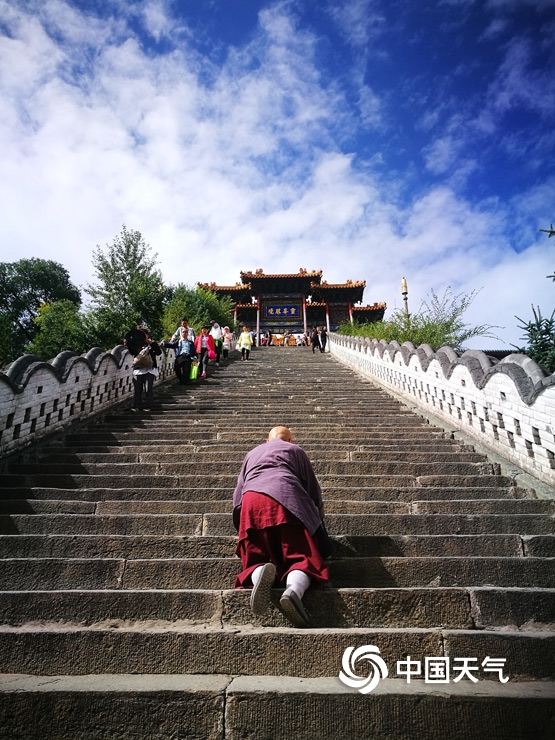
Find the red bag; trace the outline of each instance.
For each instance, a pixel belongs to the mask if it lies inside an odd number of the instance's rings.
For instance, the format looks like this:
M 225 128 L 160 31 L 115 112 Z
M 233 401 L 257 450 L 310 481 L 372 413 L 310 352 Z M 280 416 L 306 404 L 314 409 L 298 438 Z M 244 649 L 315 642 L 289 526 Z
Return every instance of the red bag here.
M 216 353 L 212 350 L 208 350 L 208 356 L 209 360 L 215 360 L 216 358 Z

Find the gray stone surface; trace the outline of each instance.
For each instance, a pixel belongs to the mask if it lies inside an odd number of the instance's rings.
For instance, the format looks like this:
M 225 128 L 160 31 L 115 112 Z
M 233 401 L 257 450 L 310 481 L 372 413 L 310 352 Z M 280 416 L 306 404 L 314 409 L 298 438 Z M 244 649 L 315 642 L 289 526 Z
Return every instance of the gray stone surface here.
M 120 410 L 12 458 L 0 482 L 0 661 L 0 739 L 193 738 L 295 740 L 332 738 L 540 740 L 555 738 L 555 568 L 554 501 L 536 493 L 527 478 L 445 429 L 435 427 L 377 387 L 325 356 L 293 349 L 286 364 L 278 349 L 253 351 L 253 361 L 212 368 L 208 381 L 185 389 L 173 383 L 157 386 L 155 408 L 148 418 Z M 279 608 L 280 588 L 275 588 L 268 614 L 256 618 L 249 609 L 250 591 L 232 589 L 239 566 L 231 517 L 231 497 L 242 458 L 277 422 L 289 425 L 314 462 L 324 492 L 328 526 L 337 543 L 328 588 L 310 589 L 303 600 L 313 623 L 307 631 L 291 627 Z M 501 684 L 494 673 L 442 686 L 401 680 L 395 674 L 397 660 L 430 657 L 504 658 L 509 683 Z M 366 697 L 337 680 L 345 648 L 377 645 L 391 673 Z M 252 412 L 245 418 L 244 401 L 248 396 Z

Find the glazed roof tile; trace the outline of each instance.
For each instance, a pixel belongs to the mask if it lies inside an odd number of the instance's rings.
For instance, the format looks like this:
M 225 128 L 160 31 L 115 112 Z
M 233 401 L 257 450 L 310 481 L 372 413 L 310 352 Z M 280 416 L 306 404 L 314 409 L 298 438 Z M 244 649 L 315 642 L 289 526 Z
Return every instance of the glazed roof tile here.
M 311 284 L 311 287 L 321 289 L 327 289 L 350 288 L 360 288 L 358 287 L 366 288 L 366 281 L 354 281 L 348 280 L 344 283 L 334 284 L 327 283 L 327 281 L 323 281 L 317 285 L 317 283 Z
M 268 278 L 272 279 L 279 278 L 296 278 L 317 277 L 321 277 L 322 273 L 322 270 L 315 271 L 315 270 L 309 272 L 304 268 L 300 268 L 297 273 L 287 274 L 265 274 L 261 268 L 258 268 L 255 272 L 249 271 L 241 271 L 240 274 L 242 279 L 247 278 Z

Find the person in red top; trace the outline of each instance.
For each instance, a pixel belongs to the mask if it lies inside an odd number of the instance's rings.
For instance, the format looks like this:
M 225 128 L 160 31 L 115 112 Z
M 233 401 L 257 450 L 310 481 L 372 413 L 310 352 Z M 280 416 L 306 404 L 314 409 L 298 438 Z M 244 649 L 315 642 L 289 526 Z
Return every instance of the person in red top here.
M 304 593 L 313 581 L 320 584 L 328 582 L 329 574 L 317 543 L 317 530 L 322 527 L 324 513 L 321 490 L 309 459 L 305 452 L 293 442 L 290 429 L 278 425 L 270 431 L 267 442 L 251 450 L 244 459 L 233 498 L 233 520 L 238 533 L 237 555 L 241 558 L 242 570 L 235 580 L 235 588 L 252 588 L 250 607 L 255 614 L 264 614 L 270 604 L 270 592 L 275 580 L 285 583 L 285 589 L 279 603 L 287 617 L 297 627 L 308 627 L 309 619 L 302 603 Z
M 214 338 L 209 334 L 210 328 L 209 326 L 203 326 L 200 333 L 195 340 L 195 349 L 199 359 L 199 369 L 201 373 L 200 377 L 205 378 L 207 374 L 207 368 L 209 359 L 215 359 L 216 357 Z

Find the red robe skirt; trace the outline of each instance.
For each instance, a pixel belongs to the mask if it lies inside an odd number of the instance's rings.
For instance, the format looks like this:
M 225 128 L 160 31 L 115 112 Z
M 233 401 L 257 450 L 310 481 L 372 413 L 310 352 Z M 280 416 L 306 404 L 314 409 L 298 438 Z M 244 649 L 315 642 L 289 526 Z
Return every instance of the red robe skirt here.
M 249 491 L 243 494 L 240 517 L 239 536 L 236 553 L 241 559 L 243 569 L 235 579 L 235 588 L 252 588 L 251 573 L 259 566 L 272 561 L 276 568 L 276 585 L 285 579 L 290 570 L 301 570 L 311 577 L 316 583 L 326 583 L 329 579 L 329 573 L 315 541 L 301 521 L 271 497 L 260 493 Z

